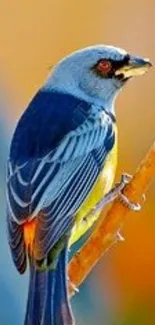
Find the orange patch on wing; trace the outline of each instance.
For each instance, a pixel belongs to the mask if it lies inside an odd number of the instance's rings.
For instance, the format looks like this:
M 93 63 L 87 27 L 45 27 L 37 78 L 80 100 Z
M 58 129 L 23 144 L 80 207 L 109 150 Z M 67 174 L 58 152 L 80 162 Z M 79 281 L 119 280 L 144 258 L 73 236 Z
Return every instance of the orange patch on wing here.
M 24 228 L 24 239 L 26 247 L 26 248 L 29 252 L 31 255 L 33 252 L 33 247 L 35 235 L 36 227 L 36 219 L 33 219 L 35 220 L 25 222 L 23 226 Z

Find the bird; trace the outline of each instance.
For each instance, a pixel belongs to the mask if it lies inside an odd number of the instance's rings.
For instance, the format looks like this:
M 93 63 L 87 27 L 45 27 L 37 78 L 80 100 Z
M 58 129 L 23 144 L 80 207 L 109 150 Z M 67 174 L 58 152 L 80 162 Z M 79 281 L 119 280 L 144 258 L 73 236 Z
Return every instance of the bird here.
M 8 240 L 13 261 L 20 274 L 24 273 L 28 266 L 30 270 L 30 279 L 26 313 L 24 325 L 71 325 L 75 323 L 70 304 L 68 290 L 67 268 L 68 254 L 69 247 L 87 232 L 99 216 L 100 209 L 100 202 L 109 196 L 110 201 L 113 196 L 112 188 L 117 164 L 117 127 L 115 109 L 115 100 L 120 91 L 130 78 L 142 74 L 152 65 L 148 59 L 135 56 L 120 48 L 101 44 L 88 47 L 78 50 L 65 57 L 55 65 L 40 89 L 36 93 L 21 117 L 17 125 L 12 138 L 7 164 L 7 172 L 6 211 Z

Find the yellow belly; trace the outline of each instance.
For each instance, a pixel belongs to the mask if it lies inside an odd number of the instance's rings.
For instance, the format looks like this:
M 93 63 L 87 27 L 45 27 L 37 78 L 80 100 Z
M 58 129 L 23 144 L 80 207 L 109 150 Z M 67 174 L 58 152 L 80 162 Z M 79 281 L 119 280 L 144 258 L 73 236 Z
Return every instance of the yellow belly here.
M 98 179 L 89 195 L 80 208 L 75 217 L 75 225 L 74 225 L 70 240 L 70 245 L 71 245 L 77 241 L 80 237 L 86 233 L 86 232 L 93 224 L 97 219 L 99 217 L 100 211 L 96 213 L 89 217 L 90 218 L 86 221 L 84 218 L 94 206 L 98 203 L 111 188 L 114 180 L 117 163 L 117 131 L 115 128 L 115 144 L 108 156 L 102 171 L 100 174 Z

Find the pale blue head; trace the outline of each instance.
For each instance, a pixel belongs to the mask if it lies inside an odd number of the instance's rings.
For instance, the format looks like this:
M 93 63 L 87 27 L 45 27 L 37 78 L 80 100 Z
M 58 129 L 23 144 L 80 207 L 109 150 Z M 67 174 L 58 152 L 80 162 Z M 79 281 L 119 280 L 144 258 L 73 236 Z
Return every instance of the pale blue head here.
M 112 109 L 113 103 L 116 96 L 127 80 L 136 75 L 143 74 L 151 64 L 148 59 L 144 59 L 132 56 L 122 49 L 110 46 L 99 45 L 90 47 L 77 51 L 66 57 L 57 64 L 53 70 L 52 73 L 47 80 L 44 85 L 45 88 L 54 89 L 64 92 L 70 93 L 77 96 L 95 103 L 100 103 L 110 109 Z

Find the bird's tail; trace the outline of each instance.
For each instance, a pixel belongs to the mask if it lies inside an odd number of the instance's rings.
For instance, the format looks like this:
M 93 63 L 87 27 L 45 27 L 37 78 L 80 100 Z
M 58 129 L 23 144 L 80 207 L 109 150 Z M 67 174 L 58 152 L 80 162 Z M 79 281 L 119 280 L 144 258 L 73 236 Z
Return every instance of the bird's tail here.
M 26 315 L 24 325 L 73 325 L 73 320 L 71 311 L 68 299 L 67 290 L 66 262 L 67 247 L 59 254 L 58 261 L 56 268 L 54 270 L 40 271 L 31 263 L 30 270 L 30 277 L 29 290 Z

